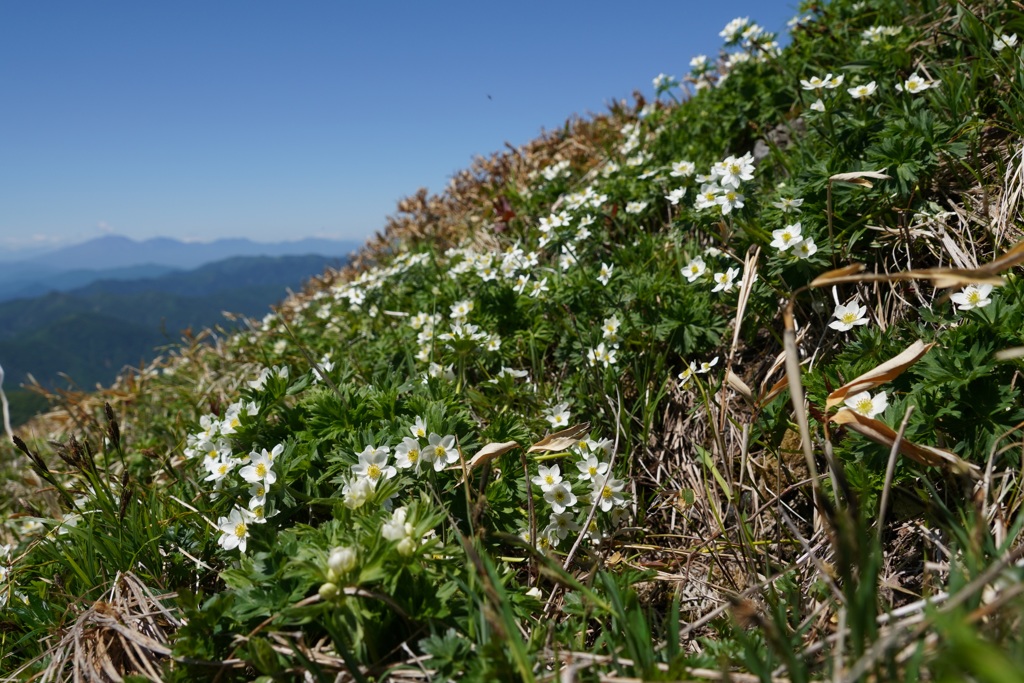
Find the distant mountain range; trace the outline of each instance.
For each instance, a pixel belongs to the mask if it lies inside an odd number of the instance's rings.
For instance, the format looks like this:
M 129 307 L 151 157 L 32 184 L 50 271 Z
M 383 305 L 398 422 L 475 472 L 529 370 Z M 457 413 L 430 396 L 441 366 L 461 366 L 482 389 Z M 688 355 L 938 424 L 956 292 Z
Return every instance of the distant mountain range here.
M 185 243 L 164 238 L 137 242 L 123 237 L 105 237 L 17 262 L 0 262 L 0 362 L 5 372 L 5 385 L 16 424 L 47 407 L 40 397 L 18 387 L 31 375 L 44 385 L 53 388 L 75 385 L 86 388 L 109 383 L 128 366 L 137 367 L 158 355 L 158 347 L 179 344 L 183 331 L 235 325 L 224 318 L 224 312 L 260 319 L 291 290 L 298 291 L 309 278 L 345 264 L 358 243 L 321 240 L 261 244 L 245 240 L 220 240 L 208 243 Z M 314 253 L 294 254 L 306 248 Z
M 0 301 L 40 296 L 49 292 L 66 292 L 100 280 L 114 280 L 123 281 L 157 277 L 176 271 L 188 270 L 233 257 L 252 256 L 274 257 L 313 254 L 330 257 L 346 257 L 360 246 L 358 242 L 310 238 L 301 240 L 272 243 L 260 243 L 245 239 L 222 239 L 209 242 L 184 242 L 169 238 L 156 238 L 140 241 L 121 236 L 108 235 L 79 244 L 35 255 L 22 260 L 8 260 L 0 263 Z

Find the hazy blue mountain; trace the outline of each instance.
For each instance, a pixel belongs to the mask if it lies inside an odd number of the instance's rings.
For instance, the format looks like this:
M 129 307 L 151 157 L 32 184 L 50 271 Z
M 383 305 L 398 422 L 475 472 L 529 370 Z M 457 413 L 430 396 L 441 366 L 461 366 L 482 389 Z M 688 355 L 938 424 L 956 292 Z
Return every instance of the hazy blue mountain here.
M 64 372 L 79 386 L 91 387 L 97 383 L 109 383 L 126 366 L 137 366 L 158 354 L 154 347 L 179 343 L 186 328 L 194 330 L 231 324 L 222 316 L 225 311 L 259 319 L 287 295 L 287 290 L 299 290 L 310 277 L 323 273 L 326 267 L 341 267 L 345 259 L 313 255 L 278 257 L 235 257 L 187 271 L 175 271 L 148 278 L 120 281 L 103 280 L 66 292 L 51 292 L 39 297 L 0 302 L 0 359 L 12 388 L 25 381 L 29 373 L 46 386 L 65 386 Z
M 92 270 L 86 269 L 63 271 L 55 271 L 37 267 L 35 264 L 10 264 L 19 267 L 8 272 L 5 265 L 0 274 L 0 302 L 13 299 L 37 297 L 50 292 L 64 292 L 81 287 L 100 280 L 115 281 L 155 277 L 179 270 L 168 266 L 152 264 L 102 270 Z
M 156 238 L 140 241 L 117 235 L 108 235 L 79 244 L 59 249 L 31 258 L 28 262 L 50 269 L 63 271 L 81 269 L 97 270 L 128 267 L 150 264 L 186 269 L 236 256 L 281 256 L 315 254 L 344 257 L 360 246 L 355 242 L 311 238 L 273 243 L 261 243 L 241 238 L 221 239 L 210 242 L 184 242 L 169 238 Z

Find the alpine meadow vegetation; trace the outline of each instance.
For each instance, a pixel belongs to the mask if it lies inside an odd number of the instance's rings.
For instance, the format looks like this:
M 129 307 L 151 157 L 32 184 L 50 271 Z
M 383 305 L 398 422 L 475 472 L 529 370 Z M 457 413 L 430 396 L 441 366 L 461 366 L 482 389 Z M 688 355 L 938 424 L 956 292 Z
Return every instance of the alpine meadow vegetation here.
M 53 394 L 54 407 L 0 446 L 0 673 L 16 680 L 614 681 L 619 680 L 845 681 L 1016 680 L 1024 663 L 1024 400 L 1024 62 L 1024 11 L 997 0 L 835 0 L 803 3 L 786 46 L 748 17 L 725 26 L 719 56 L 680 56 L 689 73 L 655 78 L 656 99 L 621 102 L 519 148 L 479 159 L 440 195 L 411 195 L 346 269 L 326 272 L 241 332 L 206 331 L 102 392 Z

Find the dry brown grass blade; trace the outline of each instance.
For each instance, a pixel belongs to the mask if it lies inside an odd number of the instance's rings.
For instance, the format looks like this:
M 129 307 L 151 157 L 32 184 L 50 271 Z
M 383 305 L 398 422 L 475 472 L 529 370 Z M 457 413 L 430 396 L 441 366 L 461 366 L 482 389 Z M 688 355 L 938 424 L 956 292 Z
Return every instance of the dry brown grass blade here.
M 868 178 L 881 180 L 886 179 L 890 179 L 892 177 L 880 171 L 859 171 L 855 172 L 850 172 L 835 174 L 829 177 L 829 183 L 838 182 L 871 188 L 873 185 Z
M 801 438 L 801 443 L 807 467 L 811 477 L 814 499 L 817 507 L 820 484 L 818 472 L 814 459 L 806 407 L 805 409 L 800 365 L 796 339 L 795 324 L 793 314 L 793 300 L 792 297 L 783 314 L 786 378 L 791 396 L 790 396 Z
M 827 397 L 826 406 L 827 410 L 844 401 L 848 396 L 869 390 L 894 379 L 904 372 L 907 368 L 918 360 L 934 346 L 934 342 L 926 344 L 919 339 L 898 355 L 861 375 L 835 390 Z
M 826 286 L 842 282 L 849 282 L 851 277 L 863 272 L 865 264 L 855 263 L 844 267 L 828 271 L 811 281 L 810 287 L 814 288 L 819 287 Z
M 513 441 L 498 443 L 489 443 L 479 450 L 466 464 L 467 470 L 471 470 L 500 456 L 519 446 L 518 442 Z
M 747 255 L 745 259 L 743 275 L 740 285 L 735 318 L 732 345 L 730 351 L 730 360 L 738 347 L 741 324 L 752 289 L 757 276 L 757 266 L 760 253 L 760 247 L 754 247 Z
M 994 356 L 995 359 L 1001 361 L 1006 361 L 1013 360 L 1024 357 L 1024 347 L 1012 347 L 995 352 Z
M 890 448 L 898 442 L 899 452 L 924 465 L 946 468 L 956 473 L 977 476 L 980 471 L 977 465 L 968 463 L 949 451 L 935 447 L 918 445 L 904 439 L 898 439 L 897 433 L 883 422 L 862 415 L 844 406 L 830 419 L 838 424 L 843 425 L 877 443 Z
M 783 378 L 778 381 L 766 392 L 759 397 L 757 402 L 759 406 L 763 407 L 780 394 L 783 390 L 787 388 L 789 384 L 789 380 L 788 375 L 784 375 Z
M 173 596 L 156 596 L 132 573 L 118 574 L 105 600 L 98 600 L 82 612 L 61 638 L 44 655 L 49 661 L 40 678 L 41 682 L 65 680 L 119 680 L 128 675 L 136 675 L 155 681 L 162 681 L 161 662 L 171 654 L 169 643 L 170 634 L 180 626 L 180 622 L 160 601 Z
M 809 286 L 815 288 L 853 282 L 892 282 L 912 280 L 930 280 L 936 288 L 946 288 L 979 284 L 1004 285 L 1005 281 L 998 274 L 1024 262 L 1024 241 L 1016 244 L 1003 254 L 990 262 L 973 269 L 933 268 L 919 269 L 887 274 L 863 273 L 863 264 L 854 264 L 826 272 L 814 279 Z
M 726 373 L 726 382 L 730 388 L 742 396 L 750 404 L 755 404 L 755 399 L 752 391 L 748 385 L 737 375 L 729 368 Z
M 586 422 L 554 433 L 547 435 L 528 449 L 526 453 L 545 452 L 557 452 L 566 450 L 579 442 L 580 438 L 590 430 L 590 423 Z
M 916 280 L 929 280 L 937 288 L 945 288 L 975 284 L 990 284 L 996 286 L 1004 285 L 1005 281 L 984 266 L 971 270 L 940 268 L 921 269 L 885 274 L 863 273 L 863 264 L 856 264 L 829 271 L 814 279 L 809 286 L 813 288 L 849 283 L 880 282 L 894 282 Z

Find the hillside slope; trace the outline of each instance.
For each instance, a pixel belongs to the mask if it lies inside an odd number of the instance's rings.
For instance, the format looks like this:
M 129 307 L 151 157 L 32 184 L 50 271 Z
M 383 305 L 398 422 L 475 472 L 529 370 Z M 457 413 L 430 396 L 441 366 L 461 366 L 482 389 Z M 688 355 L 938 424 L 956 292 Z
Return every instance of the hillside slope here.
M 1002 3 L 839 1 L 804 6 L 787 49 L 746 18 L 727 25 L 719 61 L 695 59 L 683 84 L 659 78 L 659 99 L 579 121 L 515 151 L 479 160 L 440 196 L 411 196 L 347 269 L 326 274 L 265 318 L 261 329 L 190 347 L 98 394 L 65 397 L 69 407 L 31 425 L 3 456 L 10 472 L 2 594 L 0 662 L 16 676 L 64 675 L 94 667 L 156 679 L 493 680 L 1012 680 L 1024 662 L 1020 462 L 1024 320 L 1022 204 L 1024 193 L 1024 14 Z

